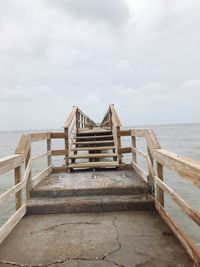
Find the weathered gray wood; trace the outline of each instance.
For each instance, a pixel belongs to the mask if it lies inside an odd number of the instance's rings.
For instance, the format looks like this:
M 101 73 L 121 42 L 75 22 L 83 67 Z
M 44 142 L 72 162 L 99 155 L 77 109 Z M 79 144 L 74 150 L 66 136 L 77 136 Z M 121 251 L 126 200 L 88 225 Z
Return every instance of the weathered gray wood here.
M 42 179 L 44 179 L 52 170 L 52 166 L 53 165 L 49 166 L 34 177 L 33 176 L 31 183 L 32 181 L 32 188 L 36 186 L 38 183 L 42 181 Z
M 0 243 L 4 242 L 3 241 L 7 236 L 13 229 L 21 219 L 26 213 L 26 204 L 25 204 L 15 212 L 12 216 L 0 229 Z
M 0 159 L 0 175 L 1 175 L 14 169 L 15 168 L 20 167 L 18 166 L 22 165 L 23 160 L 22 155 L 18 154 L 20 155 L 12 155 L 7 157 L 1 158 Z

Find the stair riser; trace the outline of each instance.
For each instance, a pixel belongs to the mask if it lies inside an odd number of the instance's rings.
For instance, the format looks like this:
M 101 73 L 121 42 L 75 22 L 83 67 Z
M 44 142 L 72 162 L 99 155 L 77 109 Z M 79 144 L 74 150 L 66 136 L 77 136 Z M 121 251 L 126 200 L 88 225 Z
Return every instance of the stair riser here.
M 114 141 L 112 141 L 108 143 L 97 143 L 91 142 L 90 144 L 86 144 L 82 143 L 83 144 L 78 144 L 74 143 L 74 146 L 75 144 L 77 148 L 82 147 L 87 147 L 85 148 L 93 146 L 98 147 L 110 146 L 114 146 Z
M 100 212 L 106 212 L 119 211 L 123 211 L 136 210 L 134 211 L 143 210 L 150 210 L 154 209 L 154 205 L 153 201 L 143 202 L 116 202 L 112 203 L 112 202 L 103 203 L 100 201 L 91 204 L 83 203 L 83 204 L 67 206 L 63 204 L 56 205 L 30 206 L 28 207 L 27 212 L 30 215 L 52 214 L 73 213 L 79 213 Z
M 55 198 L 71 196 L 79 196 L 98 195 L 131 195 L 131 194 L 135 195 L 142 194 L 146 194 L 150 193 L 150 190 L 147 188 L 142 187 L 139 187 L 135 188 L 126 188 L 128 189 L 122 188 L 112 188 L 104 189 L 102 188 L 98 189 L 94 189 L 66 190 L 62 190 L 57 191 L 53 190 L 52 191 L 48 190 L 43 190 L 32 191 L 30 192 L 31 198 L 35 198 L 48 197 Z
M 113 137 L 109 137 L 99 138 L 88 138 L 86 137 L 82 138 L 76 137 L 76 141 L 80 142 L 84 141 L 82 142 L 88 142 L 92 141 L 90 142 L 95 141 L 112 141 L 113 139 Z

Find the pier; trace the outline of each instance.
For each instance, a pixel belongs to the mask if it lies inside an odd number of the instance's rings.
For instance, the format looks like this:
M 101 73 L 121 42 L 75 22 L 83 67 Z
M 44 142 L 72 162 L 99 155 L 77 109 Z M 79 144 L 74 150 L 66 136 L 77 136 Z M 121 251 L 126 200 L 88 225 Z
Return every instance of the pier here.
M 31 267 L 35 266 L 70 267 L 107 267 L 122 266 L 127 267 L 152 266 L 200 266 L 200 252 L 184 231 L 169 214 L 165 207 L 165 195 L 170 196 L 173 202 L 180 207 L 185 214 L 194 223 L 200 226 L 200 214 L 195 210 L 176 192 L 165 181 L 164 169 L 171 170 L 184 179 L 190 180 L 195 186 L 200 187 L 200 162 L 181 156 L 162 148 L 153 130 L 149 129 L 123 129 L 114 105 L 110 105 L 101 122 L 97 124 L 77 107 L 73 107 L 64 124 L 63 132 L 41 132 L 25 134 L 20 139 L 14 154 L 0 160 L 0 174 L 2 180 L 5 173 L 13 171 L 14 185 L 0 195 L 0 203 L 5 205 L 10 197 L 15 196 L 15 211 L 12 215 L 0 228 L 0 267 L 23 266 Z M 33 144 L 42 142 L 46 149 L 42 154 L 33 155 L 32 150 Z M 39 172 L 35 173 L 35 162 L 43 160 L 47 163 L 45 168 Z M 137 148 L 138 139 L 145 141 L 144 151 Z M 62 157 L 62 162 L 59 166 L 53 162 L 58 157 Z M 61 142 L 62 147 L 58 149 L 53 147 L 56 141 Z M 124 154 L 130 154 L 131 160 L 127 163 L 124 159 Z M 128 138 L 129 146 L 123 147 L 123 138 Z M 146 162 L 146 168 L 140 165 L 139 157 Z

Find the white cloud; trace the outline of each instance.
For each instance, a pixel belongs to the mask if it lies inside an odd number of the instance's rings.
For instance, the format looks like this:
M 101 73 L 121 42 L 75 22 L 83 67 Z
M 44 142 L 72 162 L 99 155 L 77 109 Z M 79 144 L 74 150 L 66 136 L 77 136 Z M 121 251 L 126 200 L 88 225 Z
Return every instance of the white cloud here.
M 41 0 L 1 0 L 0 7 L 0 130 L 20 128 L 51 128 L 62 126 L 67 112 L 74 105 L 79 105 L 86 113 L 93 114 L 93 118 L 99 121 L 110 103 L 115 103 L 121 115 L 123 124 L 132 124 L 186 122 L 192 122 L 199 121 L 199 115 L 200 108 L 198 102 L 200 96 L 199 77 L 200 57 L 199 49 L 200 43 L 200 15 L 200 2 L 196 0 L 187 1 L 183 0 L 171 1 L 125 0 L 76 0 L 55 1 Z

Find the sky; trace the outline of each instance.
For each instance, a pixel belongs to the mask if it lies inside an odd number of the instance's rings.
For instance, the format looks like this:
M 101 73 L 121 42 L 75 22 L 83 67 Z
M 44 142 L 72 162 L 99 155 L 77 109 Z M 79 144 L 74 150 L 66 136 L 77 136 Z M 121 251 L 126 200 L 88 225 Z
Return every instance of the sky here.
M 107 109 L 109 104 L 114 104 L 118 112 L 123 126 L 132 125 L 183 123 L 200 123 L 200 0 L 194 0 L 88 0 L 0 0 L 0 130 L 6 130 L 59 128 L 63 126 L 66 117 L 73 105 L 78 106 L 96 122 L 100 122 Z

